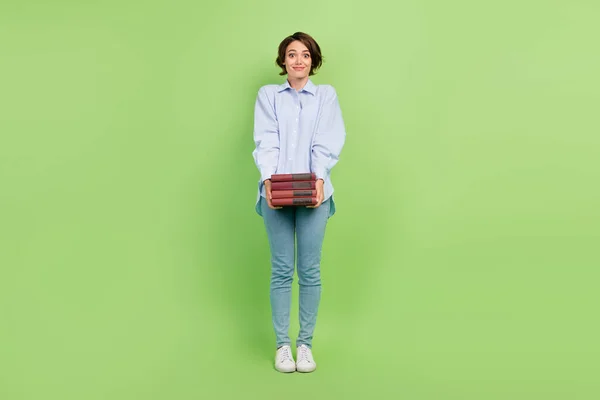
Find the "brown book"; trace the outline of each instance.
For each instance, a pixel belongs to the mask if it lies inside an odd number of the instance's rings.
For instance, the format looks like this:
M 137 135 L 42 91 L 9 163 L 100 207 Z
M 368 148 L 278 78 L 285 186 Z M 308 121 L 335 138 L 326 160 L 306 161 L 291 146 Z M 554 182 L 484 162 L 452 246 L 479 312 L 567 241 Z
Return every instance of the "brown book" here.
M 318 191 L 314 190 L 271 190 L 272 198 L 282 198 L 305 197 L 316 197 Z
M 303 181 L 292 181 L 276 182 L 272 182 L 271 187 L 271 191 L 278 190 L 284 190 L 307 189 L 316 189 L 316 181 L 305 180 Z
M 313 205 L 317 203 L 317 197 L 295 197 L 293 198 L 273 198 L 272 201 L 273 206 L 296 206 L 309 205 Z
M 271 175 L 271 180 L 272 182 L 295 181 L 316 180 L 316 175 L 313 173 L 293 173 L 291 174 L 275 174 Z

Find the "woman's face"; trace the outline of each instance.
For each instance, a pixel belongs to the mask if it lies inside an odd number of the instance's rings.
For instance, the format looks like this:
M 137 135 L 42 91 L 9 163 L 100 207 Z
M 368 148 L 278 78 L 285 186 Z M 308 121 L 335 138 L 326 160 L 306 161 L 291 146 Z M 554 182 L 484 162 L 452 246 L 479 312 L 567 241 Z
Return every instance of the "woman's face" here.
M 297 79 L 301 79 L 305 78 L 309 75 L 312 61 L 310 53 L 307 47 L 301 41 L 295 41 L 287 45 L 285 62 L 286 70 L 290 78 Z

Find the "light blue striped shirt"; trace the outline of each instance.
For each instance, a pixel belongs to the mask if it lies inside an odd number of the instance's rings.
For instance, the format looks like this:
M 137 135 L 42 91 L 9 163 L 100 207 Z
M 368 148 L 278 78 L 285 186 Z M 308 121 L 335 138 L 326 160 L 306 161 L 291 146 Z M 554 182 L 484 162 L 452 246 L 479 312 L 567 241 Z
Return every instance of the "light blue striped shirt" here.
M 294 90 L 287 80 L 281 85 L 265 85 L 259 89 L 255 105 L 254 124 L 254 140 L 256 145 L 253 155 L 255 163 L 260 173 L 256 206 L 257 213 L 262 216 L 259 204 L 260 196 L 265 196 L 264 180 L 270 178 L 272 174 L 314 172 L 318 178 L 324 179 L 324 201 L 331 197 L 330 217 L 335 211 L 333 196 L 334 189 L 330 177 L 330 171 L 337 163 L 345 141 L 346 131 L 336 91 L 331 85 L 316 85 L 309 79 L 304 87 L 298 91 Z

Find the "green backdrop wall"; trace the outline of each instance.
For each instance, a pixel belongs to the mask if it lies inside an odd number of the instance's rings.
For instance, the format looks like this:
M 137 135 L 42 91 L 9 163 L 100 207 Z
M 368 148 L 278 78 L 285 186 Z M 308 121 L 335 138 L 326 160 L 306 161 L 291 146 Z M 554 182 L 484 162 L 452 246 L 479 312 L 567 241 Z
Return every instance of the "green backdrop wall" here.
M 600 171 L 599 160 L 598 2 L 586 1 L 371 1 L 225 2 L 159 1 L 144 2 L 4 1 L 0 12 L 0 399 L 90 399 L 306 398 L 508 399 L 591 399 L 600 396 L 598 296 Z M 278 43 L 298 29 L 313 34 L 323 49 L 326 63 L 313 80 L 336 87 L 347 128 L 347 142 L 333 176 L 338 211 L 328 225 L 322 261 L 323 296 L 314 344 L 318 370 L 312 375 L 280 375 L 271 367 L 274 354 L 268 295 L 269 255 L 264 225 L 254 209 L 258 173 L 251 158 L 254 99 L 260 85 L 283 82 L 274 63 Z

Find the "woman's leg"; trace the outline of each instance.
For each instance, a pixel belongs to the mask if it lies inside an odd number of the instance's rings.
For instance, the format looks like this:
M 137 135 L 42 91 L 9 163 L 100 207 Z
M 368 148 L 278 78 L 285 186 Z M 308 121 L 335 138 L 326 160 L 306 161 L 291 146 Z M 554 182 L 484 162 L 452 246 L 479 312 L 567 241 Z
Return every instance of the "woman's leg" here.
M 296 226 L 298 249 L 299 306 L 299 318 L 300 330 L 296 346 L 304 344 L 310 348 L 312 347 L 312 340 L 316 322 L 321 293 L 320 265 L 322 245 L 329 213 L 330 203 L 329 199 L 316 208 L 297 207 L 296 216 Z
M 271 271 L 270 296 L 273 326 L 275 331 L 277 348 L 286 345 L 290 345 L 289 331 L 291 298 L 291 289 L 294 271 L 295 254 L 295 208 L 287 207 L 276 210 L 270 209 L 265 200 L 261 198 L 261 208 L 269 242 L 271 257 Z

